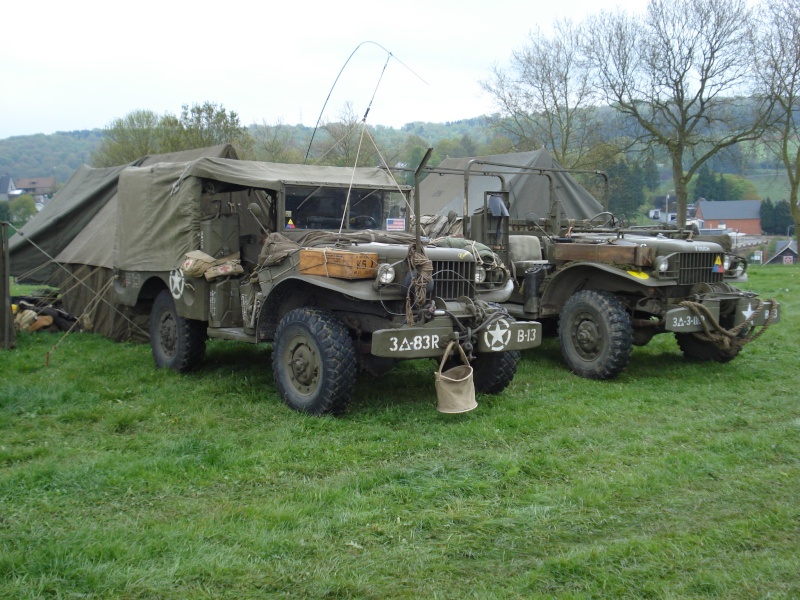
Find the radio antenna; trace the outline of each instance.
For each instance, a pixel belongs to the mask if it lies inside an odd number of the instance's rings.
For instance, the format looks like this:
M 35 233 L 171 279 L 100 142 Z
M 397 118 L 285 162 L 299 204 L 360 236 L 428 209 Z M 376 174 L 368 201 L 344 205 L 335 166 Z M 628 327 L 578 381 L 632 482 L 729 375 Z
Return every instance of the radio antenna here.
M 401 61 L 391 52 L 377 42 L 367 40 L 358 44 L 344 63 L 336 77 L 331 87 L 321 110 L 314 128 L 304 160 L 304 164 L 307 162 L 316 132 L 318 128 L 328 102 L 335 87 L 340 77 L 347 65 L 360 47 L 366 44 L 373 44 L 387 52 L 387 60 L 381 73 L 382 77 L 389 60 L 393 58 L 421 81 L 427 85 L 429 85 L 425 80 Z M 368 107 L 363 119 L 364 121 L 369 111 L 369 107 Z M 377 87 L 373 95 L 374 100 L 374 95 L 377 91 Z M 370 108 L 372 102 L 370 100 Z

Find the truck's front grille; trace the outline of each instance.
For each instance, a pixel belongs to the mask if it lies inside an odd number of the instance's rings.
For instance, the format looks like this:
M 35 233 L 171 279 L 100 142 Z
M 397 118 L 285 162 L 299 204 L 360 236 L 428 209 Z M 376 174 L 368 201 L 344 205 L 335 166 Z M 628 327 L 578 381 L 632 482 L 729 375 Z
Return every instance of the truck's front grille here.
M 681 253 L 676 255 L 674 264 L 676 268 L 673 276 L 677 278 L 679 285 L 692 285 L 698 283 L 714 283 L 723 281 L 724 269 L 722 268 L 723 260 L 723 256 L 718 253 Z
M 434 295 L 446 300 L 452 300 L 462 296 L 474 297 L 475 263 L 463 261 L 433 261 Z

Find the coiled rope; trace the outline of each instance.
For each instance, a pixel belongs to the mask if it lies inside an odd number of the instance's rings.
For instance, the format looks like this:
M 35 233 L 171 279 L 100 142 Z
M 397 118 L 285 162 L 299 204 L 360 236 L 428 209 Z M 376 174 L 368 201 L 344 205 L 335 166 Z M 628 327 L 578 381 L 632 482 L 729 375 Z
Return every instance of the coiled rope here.
M 410 244 L 407 260 L 411 277 L 411 281 L 406 296 L 406 304 L 405 309 L 408 325 L 415 325 L 414 311 L 423 308 L 427 301 L 427 287 L 432 280 L 433 270 L 433 262 L 428 258 L 423 249 L 417 249 L 415 244 Z
M 769 328 L 778 312 L 779 304 L 773 299 L 765 300 L 757 299 L 758 304 L 755 310 L 739 325 L 728 330 L 718 322 L 711 313 L 708 307 L 698 302 L 690 301 L 682 301 L 679 306 L 687 308 L 700 318 L 704 331 L 693 334 L 699 339 L 712 343 L 721 350 L 731 352 L 740 350 L 744 345 L 757 339 Z M 759 328 L 751 324 L 760 315 L 768 304 L 771 308 L 766 316 L 764 324 Z

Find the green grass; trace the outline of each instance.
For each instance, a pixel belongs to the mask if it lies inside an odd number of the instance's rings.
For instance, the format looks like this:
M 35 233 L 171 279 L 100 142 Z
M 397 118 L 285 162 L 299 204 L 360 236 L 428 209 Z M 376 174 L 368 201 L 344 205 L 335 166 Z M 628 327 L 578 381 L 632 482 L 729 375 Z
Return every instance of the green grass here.
M 11 296 L 44 296 L 48 294 L 58 292 L 55 288 L 43 285 L 19 284 L 15 283 L 13 278 L 9 278 L 9 288 Z
M 784 317 L 729 365 L 686 363 L 671 336 L 657 336 L 648 346 L 635 349 L 630 367 L 616 381 L 582 381 L 565 370 L 553 339 L 525 354 L 514 384 L 501 396 L 478 396 L 479 407 L 471 413 L 444 416 L 435 410 L 434 362 L 405 363 L 381 379 L 361 378 L 350 410 L 341 418 L 311 418 L 292 412 L 279 401 L 270 371 L 270 349 L 212 341 L 204 370 L 187 376 L 153 369 L 148 347 L 115 343 L 84 333 L 62 339 L 54 334 L 20 335 L 17 349 L 0 356 L 0 598 L 605 598 L 794 598 L 800 596 L 800 417 L 798 368 L 800 268 L 779 266 L 754 269 L 748 286 L 783 303 Z

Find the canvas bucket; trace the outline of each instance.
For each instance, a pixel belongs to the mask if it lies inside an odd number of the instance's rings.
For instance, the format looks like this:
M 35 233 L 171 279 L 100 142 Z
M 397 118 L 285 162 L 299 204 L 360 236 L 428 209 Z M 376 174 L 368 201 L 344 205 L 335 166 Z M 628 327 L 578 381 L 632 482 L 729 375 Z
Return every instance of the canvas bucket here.
M 477 407 L 475 396 L 475 390 L 473 382 L 473 371 L 461 346 L 455 341 L 451 341 L 442 358 L 439 369 L 435 374 L 435 383 L 438 404 L 437 408 L 439 412 L 451 414 L 467 412 Z M 464 364 L 442 371 L 445 364 L 454 344 L 459 351 Z

